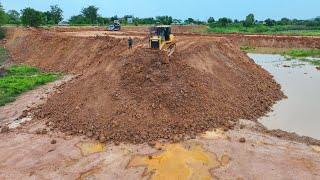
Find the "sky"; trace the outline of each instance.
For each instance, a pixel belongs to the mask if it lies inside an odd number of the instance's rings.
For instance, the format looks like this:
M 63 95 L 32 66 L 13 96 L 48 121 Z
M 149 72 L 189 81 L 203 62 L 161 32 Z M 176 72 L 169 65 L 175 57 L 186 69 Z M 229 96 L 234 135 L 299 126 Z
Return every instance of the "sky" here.
M 73 15 L 78 15 L 83 7 L 90 5 L 94 5 L 99 7 L 99 14 L 105 17 L 108 17 L 116 15 L 120 16 L 127 15 L 133 15 L 137 17 L 153 17 L 161 15 L 169 15 L 175 18 L 182 19 L 186 19 L 189 17 L 201 20 L 206 20 L 210 17 L 217 19 L 221 17 L 227 17 L 240 20 L 244 19 L 249 13 L 254 13 L 257 20 L 264 20 L 268 18 L 276 19 L 280 19 L 283 17 L 302 19 L 308 19 L 320 16 L 320 0 L 0 0 L 0 1 L 6 10 L 14 9 L 19 11 L 26 7 L 31 7 L 38 10 L 44 11 L 49 9 L 50 5 L 58 4 L 64 10 L 64 19 L 67 20 Z

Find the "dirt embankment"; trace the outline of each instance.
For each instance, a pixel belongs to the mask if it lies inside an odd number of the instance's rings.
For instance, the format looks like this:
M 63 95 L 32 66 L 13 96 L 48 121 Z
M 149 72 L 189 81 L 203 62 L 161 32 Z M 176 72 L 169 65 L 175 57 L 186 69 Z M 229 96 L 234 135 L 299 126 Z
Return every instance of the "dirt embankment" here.
M 313 48 L 320 49 L 320 37 L 311 37 L 303 36 L 305 37 L 299 36 L 274 36 L 254 35 L 240 35 L 236 36 L 233 36 L 230 38 L 234 40 L 241 46 L 264 47 L 283 48 Z
M 36 113 L 37 118 L 47 118 L 50 126 L 71 134 L 81 134 L 104 141 L 139 143 L 148 142 L 162 139 L 166 140 L 175 141 L 201 133 L 213 128 L 221 127 L 227 129 L 233 126 L 232 122 L 241 119 L 255 119 L 267 113 L 275 102 L 284 97 L 279 85 L 273 80 L 271 75 L 258 66 L 235 46 L 224 38 L 184 37 L 178 38 L 178 50 L 167 64 L 168 58 L 160 52 L 142 48 L 137 48 L 131 51 L 127 50 L 126 39 L 107 37 L 84 38 L 63 36 L 45 31 L 36 31 L 23 34 L 9 40 L 7 45 L 16 62 L 21 62 L 37 66 L 47 70 L 79 73 L 83 74 L 71 83 L 63 86 L 58 94 L 49 99 L 47 104 L 39 108 Z
M 233 34 L 209 34 L 189 33 L 184 32 L 178 34 L 182 35 L 193 36 L 198 37 L 196 36 L 213 37 L 223 37 L 228 39 L 234 42 L 239 46 L 261 47 L 280 48 L 287 48 L 285 49 L 292 48 L 311 48 L 320 49 L 320 37 L 310 36 L 297 36 L 275 35 L 255 35 Z

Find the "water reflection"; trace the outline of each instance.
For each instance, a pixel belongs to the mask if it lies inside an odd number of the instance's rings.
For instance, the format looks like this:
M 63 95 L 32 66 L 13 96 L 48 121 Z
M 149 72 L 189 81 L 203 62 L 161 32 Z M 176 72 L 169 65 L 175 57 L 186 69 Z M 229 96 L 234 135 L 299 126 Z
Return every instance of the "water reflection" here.
M 320 139 L 320 72 L 314 66 L 302 61 L 294 60 L 289 61 L 279 55 L 251 54 L 247 54 L 257 63 L 272 74 L 277 82 L 281 84 L 283 92 L 288 96 L 288 98 L 277 103 L 273 108 L 274 111 L 269 113 L 267 117 L 260 118 L 260 122 L 270 129 L 281 129 L 290 132 L 295 132 L 301 135 L 309 136 L 315 138 Z

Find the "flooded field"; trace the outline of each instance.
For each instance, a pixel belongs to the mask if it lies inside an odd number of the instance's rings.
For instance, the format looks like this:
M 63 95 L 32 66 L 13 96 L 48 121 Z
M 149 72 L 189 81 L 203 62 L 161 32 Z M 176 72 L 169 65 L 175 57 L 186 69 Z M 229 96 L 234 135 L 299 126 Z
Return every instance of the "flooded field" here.
M 286 60 L 282 55 L 248 54 L 255 62 L 260 65 L 272 74 L 277 82 L 281 84 L 283 91 L 288 98 L 277 103 L 273 108 L 273 112 L 270 112 L 267 116 L 260 119 L 260 122 L 270 129 L 279 129 L 291 132 L 294 132 L 300 135 L 309 136 L 320 140 L 320 113 L 319 109 L 320 95 L 319 97 L 320 89 L 320 71 L 315 68 L 314 66 L 302 61 L 294 60 Z

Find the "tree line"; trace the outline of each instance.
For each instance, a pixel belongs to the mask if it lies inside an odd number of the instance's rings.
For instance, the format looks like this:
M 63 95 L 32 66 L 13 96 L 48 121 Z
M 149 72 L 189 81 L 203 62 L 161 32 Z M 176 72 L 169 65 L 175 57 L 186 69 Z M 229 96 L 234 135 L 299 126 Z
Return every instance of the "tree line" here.
M 135 17 L 131 15 L 127 15 L 122 17 L 115 16 L 111 17 L 104 17 L 99 14 L 99 8 L 94 6 L 89 6 L 82 9 L 80 13 L 71 17 L 67 22 L 71 25 L 105 25 L 110 23 L 115 20 L 119 20 L 123 24 L 127 24 L 129 18 L 131 19 L 133 24 L 137 25 L 156 24 L 162 24 L 166 25 L 175 24 L 185 24 L 208 25 L 211 27 L 226 27 L 232 25 L 240 25 L 244 27 L 248 27 L 253 26 L 258 24 L 262 24 L 270 27 L 280 25 L 300 25 L 313 27 L 320 26 L 320 17 L 308 20 L 303 20 L 283 18 L 279 20 L 274 20 L 269 18 L 263 21 L 256 20 L 254 14 L 250 14 L 243 20 L 233 20 L 229 18 L 225 17 L 220 18 L 216 20 L 215 18 L 211 17 L 206 21 L 197 20 L 192 18 L 189 18 L 185 20 L 175 19 L 170 16 L 159 16 L 155 17 L 141 18 Z M 1 5 L 0 14 L 0 24 L 12 24 L 36 27 L 43 25 L 55 25 L 63 20 L 63 10 L 57 5 L 52 5 L 49 10 L 44 12 L 36 10 L 32 8 L 25 8 L 19 12 L 15 10 L 9 10 L 6 13 Z

